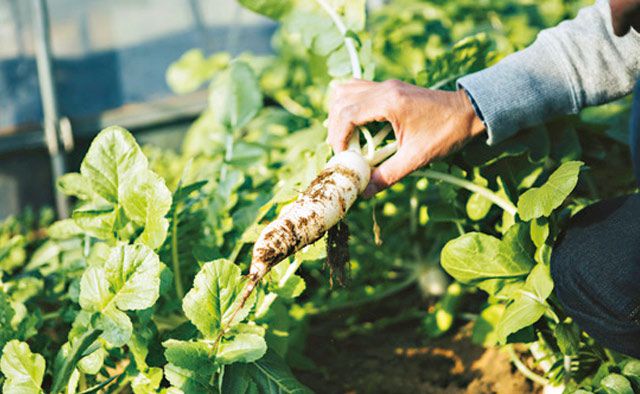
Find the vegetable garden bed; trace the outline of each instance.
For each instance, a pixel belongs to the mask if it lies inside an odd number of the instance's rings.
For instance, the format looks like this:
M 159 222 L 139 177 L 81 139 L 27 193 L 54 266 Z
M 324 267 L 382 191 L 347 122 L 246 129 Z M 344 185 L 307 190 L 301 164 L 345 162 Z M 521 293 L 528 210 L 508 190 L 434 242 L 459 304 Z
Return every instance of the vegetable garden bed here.
M 167 82 L 178 93 L 187 93 L 209 84 L 209 106 L 190 128 L 179 151 L 140 145 L 128 131 L 114 125 L 96 136 L 78 171 L 58 179 L 59 188 L 77 201 L 71 218 L 54 222 L 50 211 L 11 218 L 0 226 L 0 382 L 5 393 L 67 392 L 202 393 L 307 393 L 310 387 L 320 392 L 379 391 L 510 392 L 565 389 L 569 392 L 629 393 L 640 388 L 640 362 L 604 349 L 568 318 L 554 296 L 549 261 L 554 241 L 572 215 L 601 198 L 636 191 L 622 138 L 627 100 L 521 131 L 520 135 L 493 148 L 477 140 L 445 160 L 431 164 L 371 200 L 349 200 L 338 216 L 350 226 L 349 259 L 343 259 L 346 287 L 330 286 L 330 270 L 323 267 L 334 245 L 324 237 L 304 247 L 327 229 L 322 227 L 302 242 L 288 240 L 284 251 L 266 245 L 278 258 L 259 268 L 262 279 L 250 274 L 263 230 L 287 215 L 288 208 L 325 167 L 331 156 L 324 125 L 328 87 L 360 71 L 363 78 L 381 80 L 397 78 L 428 87 L 454 90 L 457 77 L 487 66 L 533 39 L 538 30 L 572 15 L 581 2 L 511 0 L 503 2 L 398 0 L 365 13 L 365 1 L 319 1 L 241 0 L 242 4 L 281 22 L 273 40 L 276 56 L 212 54 L 191 50 L 168 69 Z M 353 146 L 395 146 L 384 124 L 373 124 Z M 363 158 L 377 156 L 365 148 Z

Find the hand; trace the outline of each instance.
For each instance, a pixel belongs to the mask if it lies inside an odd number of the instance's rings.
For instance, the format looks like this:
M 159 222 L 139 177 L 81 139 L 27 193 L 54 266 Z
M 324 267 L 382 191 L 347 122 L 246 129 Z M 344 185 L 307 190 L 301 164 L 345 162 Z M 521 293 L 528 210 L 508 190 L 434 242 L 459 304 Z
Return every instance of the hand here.
M 365 197 L 369 197 L 390 186 L 415 170 L 436 159 L 441 158 L 462 146 L 467 141 L 485 130 L 484 124 L 476 115 L 472 105 L 464 91 L 451 92 L 427 89 L 394 80 L 379 83 L 361 80 L 352 80 L 335 87 L 330 98 L 328 125 L 328 141 L 336 153 L 347 149 L 349 140 L 356 127 L 375 121 L 387 121 L 391 123 L 398 143 L 398 151 L 378 167 L 373 170 L 370 183 L 364 193 Z
M 610 0 L 610 6 L 612 17 L 612 22 L 614 33 L 618 36 L 624 36 L 629 32 L 631 28 L 640 32 L 640 0 Z

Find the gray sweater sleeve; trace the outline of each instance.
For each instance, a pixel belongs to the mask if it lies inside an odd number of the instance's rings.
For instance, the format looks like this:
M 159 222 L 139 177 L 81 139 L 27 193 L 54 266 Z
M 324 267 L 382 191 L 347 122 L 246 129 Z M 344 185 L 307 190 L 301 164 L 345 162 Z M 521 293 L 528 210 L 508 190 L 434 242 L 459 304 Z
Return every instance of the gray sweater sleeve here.
M 557 26 L 540 32 L 535 42 L 525 49 L 506 57 L 492 67 L 466 76 L 458 80 L 458 84 L 469 93 L 481 114 L 488 130 L 488 144 L 495 144 L 514 134 L 521 128 L 541 123 L 558 115 L 577 113 L 583 107 L 605 103 L 630 93 L 640 74 L 640 34 L 633 30 L 624 37 L 616 37 L 612 31 L 609 4 L 608 0 L 598 0 L 595 5 L 582 9 L 575 19 L 563 22 Z

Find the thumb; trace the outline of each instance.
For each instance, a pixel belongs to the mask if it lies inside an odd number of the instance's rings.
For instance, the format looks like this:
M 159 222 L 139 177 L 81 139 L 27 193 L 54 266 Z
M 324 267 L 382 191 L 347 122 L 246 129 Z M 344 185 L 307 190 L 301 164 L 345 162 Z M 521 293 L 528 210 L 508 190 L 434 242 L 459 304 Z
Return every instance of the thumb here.
M 381 191 L 389 187 L 411 172 L 411 169 L 408 165 L 406 158 L 400 155 L 400 152 L 396 152 L 393 156 L 388 159 L 379 166 L 373 170 L 371 176 L 369 184 L 363 193 L 364 198 L 369 198 Z

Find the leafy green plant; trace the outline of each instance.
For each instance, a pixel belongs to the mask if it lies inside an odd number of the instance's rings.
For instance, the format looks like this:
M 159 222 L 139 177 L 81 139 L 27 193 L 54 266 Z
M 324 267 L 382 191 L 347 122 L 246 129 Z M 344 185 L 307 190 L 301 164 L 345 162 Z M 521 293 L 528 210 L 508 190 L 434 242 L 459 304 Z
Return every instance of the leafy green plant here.
M 311 317 L 337 310 L 349 311 L 347 335 L 365 331 L 356 318 L 360 309 L 418 285 L 428 297 L 429 307 L 398 312 L 398 319 L 413 315 L 423 319 L 422 328 L 428 338 L 447 334 L 463 316 L 474 320 L 472 340 L 485 346 L 504 346 L 518 369 L 538 383 L 591 392 L 626 392 L 639 388 L 637 361 L 613 354 L 590 339 L 567 317 L 555 298 L 548 268 L 553 242 L 573 213 L 601 197 L 628 192 L 634 188 L 624 155 L 620 126 L 626 101 L 522 131 L 517 137 L 491 148 L 478 140 L 444 161 L 432 164 L 369 201 L 357 201 L 346 219 L 352 232 L 349 287 L 331 291 L 323 268 L 327 240 L 323 238 L 276 265 L 237 314 L 233 315 L 251 258 L 251 247 L 261 232 L 321 172 L 330 156 L 324 127 L 327 93 L 334 79 L 347 78 L 353 69 L 352 45 L 364 78 L 379 80 L 395 78 L 430 87 L 454 90 L 457 77 L 487 66 L 533 39 L 536 31 L 573 13 L 580 2 L 510 0 L 501 2 L 396 0 L 368 12 L 364 1 L 329 0 L 330 9 L 344 22 L 344 32 L 317 2 L 242 0 L 243 6 L 279 21 L 272 56 L 212 54 L 191 50 L 167 70 L 167 83 L 180 95 L 209 84 L 209 106 L 189 129 L 179 152 L 139 146 L 129 132 L 119 127 L 106 128 L 94 140 L 77 172 L 58 179 L 59 188 L 77 200 L 72 218 L 51 223 L 51 213 L 11 218 L 0 226 L 0 381 L 4 392 L 163 392 L 282 393 L 311 391 L 295 379 L 289 365 L 314 367 L 303 355 L 306 325 Z M 383 125 L 371 125 L 372 137 L 390 143 Z M 480 310 L 465 310 L 467 296 L 482 302 Z M 533 369 L 521 360 L 523 351 L 537 359 Z M 438 270 L 439 262 L 450 277 Z

